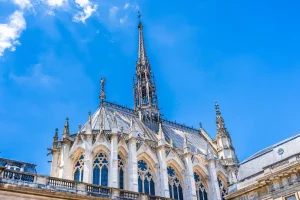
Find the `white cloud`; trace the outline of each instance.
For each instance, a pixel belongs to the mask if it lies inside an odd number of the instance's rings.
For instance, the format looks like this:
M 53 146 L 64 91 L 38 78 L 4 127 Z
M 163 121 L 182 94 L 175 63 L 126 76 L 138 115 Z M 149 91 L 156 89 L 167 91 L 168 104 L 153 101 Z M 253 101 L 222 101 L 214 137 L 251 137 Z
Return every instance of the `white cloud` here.
M 89 1 L 90 0 L 75 0 L 75 2 L 80 9 L 82 9 L 82 11 L 80 11 L 76 14 L 74 16 L 72 21 L 79 22 L 85 23 L 86 19 L 87 19 L 95 12 L 96 12 L 98 5 Z
M 53 85 L 58 83 L 59 81 L 53 77 L 46 74 L 42 72 L 42 66 L 39 64 L 37 64 L 33 66 L 30 73 L 26 76 L 18 76 L 14 74 L 10 74 L 10 78 L 19 84 L 30 86 L 49 87 L 53 86 Z
M 114 6 L 110 8 L 109 11 L 109 17 L 111 20 L 115 20 L 116 18 L 117 13 L 119 9 L 117 6 Z
M 26 29 L 26 24 L 25 20 L 23 16 L 23 12 L 19 11 L 15 11 L 8 19 L 8 20 L 7 24 L 0 24 L 0 56 L 3 56 L 4 51 L 7 49 L 14 51 L 16 47 L 16 45 L 20 45 L 20 43 L 18 40 L 22 32 L 22 31 Z
M 46 1 L 49 6 L 54 7 L 60 7 L 64 5 L 66 2 L 67 4 L 67 0 L 48 0 Z
M 127 9 L 128 8 L 130 4 L 126 2 L 125 6 L 124 4 L 124 9 Z
M 120 18 L 120 20 L 119 20 L 121 24 L 123 24 L 127 21 L 128 17 L 127 13 L 124 17 Z
M 31 0 L 14 0 L 12 1 L 22 9 L 28 8 L 32 7 L 32 5 L 30 1 Z

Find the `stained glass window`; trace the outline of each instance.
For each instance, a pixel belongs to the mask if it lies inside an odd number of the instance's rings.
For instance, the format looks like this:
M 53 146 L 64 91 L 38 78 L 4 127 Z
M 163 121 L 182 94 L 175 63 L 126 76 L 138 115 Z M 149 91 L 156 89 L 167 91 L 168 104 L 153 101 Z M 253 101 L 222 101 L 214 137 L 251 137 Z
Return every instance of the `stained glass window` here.
M 200 200 L 208 200 L 208 196 L 207 191 L 205 187 L 199 174 L 195 172 L 194 173 L 194 178 L 196 187 L 197 199 Z
M 93 184 L 101 185 L 104 186 L 108 186 L 108 161 L 107 157 L 104 153 L 100 152 L 101 153 L 97 154 L 94 160 L 93 165 Z
M 78 181 L 77 182 L 81 181 L 81 182 L 83 181 L 84 165 L 84 155 L 82 154 L 75 163 L 74 170 L 74 181 Z
M 169 186 L 170 198 L 177 200 L 183 200 L 183 196 L 182 183 L 179 177 L 173 168 L 169 166 L 168 168 L 167 166 L 168 178 Z
M 120 189 L 124 189 L 124 162 L 121 157 L 122 156 L 118 155 L 118 161 L 119 177 L 119 187 Z
M 153 178 L 152 173 L 149 167 L 145 161 L 143 160 L 139 160 L 138 163 L 138 184 L 139 192 L 148 194 L 155 195 L 155 184 Z
M 227 189 L 223 182 L 220 178 L 218 178 L 218 182 L 219 186 L 222 199 L 223 200 L 225 200 L 225 198 L 224 198 L 227 194 Z

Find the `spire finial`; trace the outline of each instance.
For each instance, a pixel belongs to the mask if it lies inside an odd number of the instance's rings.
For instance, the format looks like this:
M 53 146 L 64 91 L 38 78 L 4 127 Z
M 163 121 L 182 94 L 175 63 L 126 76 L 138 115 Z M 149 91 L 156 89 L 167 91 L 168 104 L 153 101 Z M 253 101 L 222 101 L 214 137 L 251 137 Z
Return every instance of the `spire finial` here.
M 100 78 L 100 95 L 101 105 L 103 105 L 103 103 L 105 100 L 106 99 L 105 88 L 106 79 L 104 78 Z
M 139 10 L 138 12 L 138 18 L 140 24 L 141 22 L 141 14 Z
M 202 122 L 199 123 L 200 129 L 203 129 Z

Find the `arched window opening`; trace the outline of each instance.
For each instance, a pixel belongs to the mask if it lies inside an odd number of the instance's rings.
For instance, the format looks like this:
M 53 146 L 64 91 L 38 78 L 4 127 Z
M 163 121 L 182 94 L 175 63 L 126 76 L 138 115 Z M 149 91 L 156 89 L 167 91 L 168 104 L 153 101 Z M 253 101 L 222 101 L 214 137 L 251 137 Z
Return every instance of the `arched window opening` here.
M 222 180 L 218 177 L 218 182 L 221 195 L 222 199 L 223 200 L 225 200 L 225 198 L 224 198 L 227 194 L 228 191 L 225 185 Z
M 148 103 L 147 92 L 146 88 L 144 85 L 142 88 L 142 96 L 143 104 L 147 104 Z
M 118 164 L 119 180 L 119 187 L 120 189 L 124 189 L 124 162 L 121 157 L 122 156 L 118 155 Z
M 100 152 L 102 153 L 97 154 L 94 160 L 93 165 L 93 184 L 95 184 L 103 186 L 108 186 L 108 161 L 107 157 L 104 153 Z
M 208 196 L 207 191 L 199 174 L 195 172 L 194 173 L 194 177 L 196 189 L 197 195 L 197 199 L 200 200 L 208 200 Z
M 155 195 L 155 184 L 153 178 L 154 180 L 151 170 L 147 164 L 144 160 L 139 160 L 138 163 L 138 188 L 140 193 L 151 194 L 151 195 Z
M 183 187 L 179 177 L 173 168 L 169 166 L 167 169 L 168 174 L 169 190 L 170 194 L 170 198 L 177 200 L 183 200 L 183 191 L 182 187 Z
M 74 181 L 75 181 L 79 182 L 80 180 L 82 183 L 83 179 L 84 165 L 84 155 L 82 154 L 75 163 L 74 167 L 73 171 L 74 169 Z

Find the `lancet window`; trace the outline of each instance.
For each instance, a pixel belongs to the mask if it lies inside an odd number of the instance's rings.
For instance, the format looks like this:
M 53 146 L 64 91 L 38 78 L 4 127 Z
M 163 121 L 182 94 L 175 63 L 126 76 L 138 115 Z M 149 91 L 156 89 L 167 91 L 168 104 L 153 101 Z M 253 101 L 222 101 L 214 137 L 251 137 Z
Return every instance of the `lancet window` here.
M 118 164 L 119 180 L 119 187 L 120 189 L 124 189 L 124 169 L 125 165 L 124 167 L 124 162 L 121 157 L 122 156 L 118 155 Z
M 227 190 L 226 186 L 225 186 L 223 181 L 219 178 L 218 177 L 218 182 L 221 195 L 222 199 L 223 200 L 225 200 L 225 198 L 224 198 L 227 194 Z
M 144 193 L 148 194 L 155 195 L 155 185 L 153 176 L 152 172 L 150 168 L 144 160 L 139 160 L 138 163 L 138 188 L 140 193 Z
M 182 183 L 180 179 L 177 174 L 173 168 L 169 166 L 167 169 L 168 174 L 169 190 L 170 194 L 170 198 L 177 200 L 183 200 L 183 194 Z
M 106 154 L 102 152 L 101 152 L 96 155 L 96 156 L 93 163 L 93 184 L 95 184 L 103 186 L 108 186 L 108 160 Z
M 194 173 L 194 178 L 196 187 L 197 197 L 198 200 L 208 200 L 208 198 L 207 191 L 201 178 L 199 174 L 195 172 Z
M 84 156 L 85 155 L 81 154 L 75 163 L 74 168 L 74 181 L 79 181 L 77 182 L 81 181 L 81 182 L 83 181 L 84 165 Z

